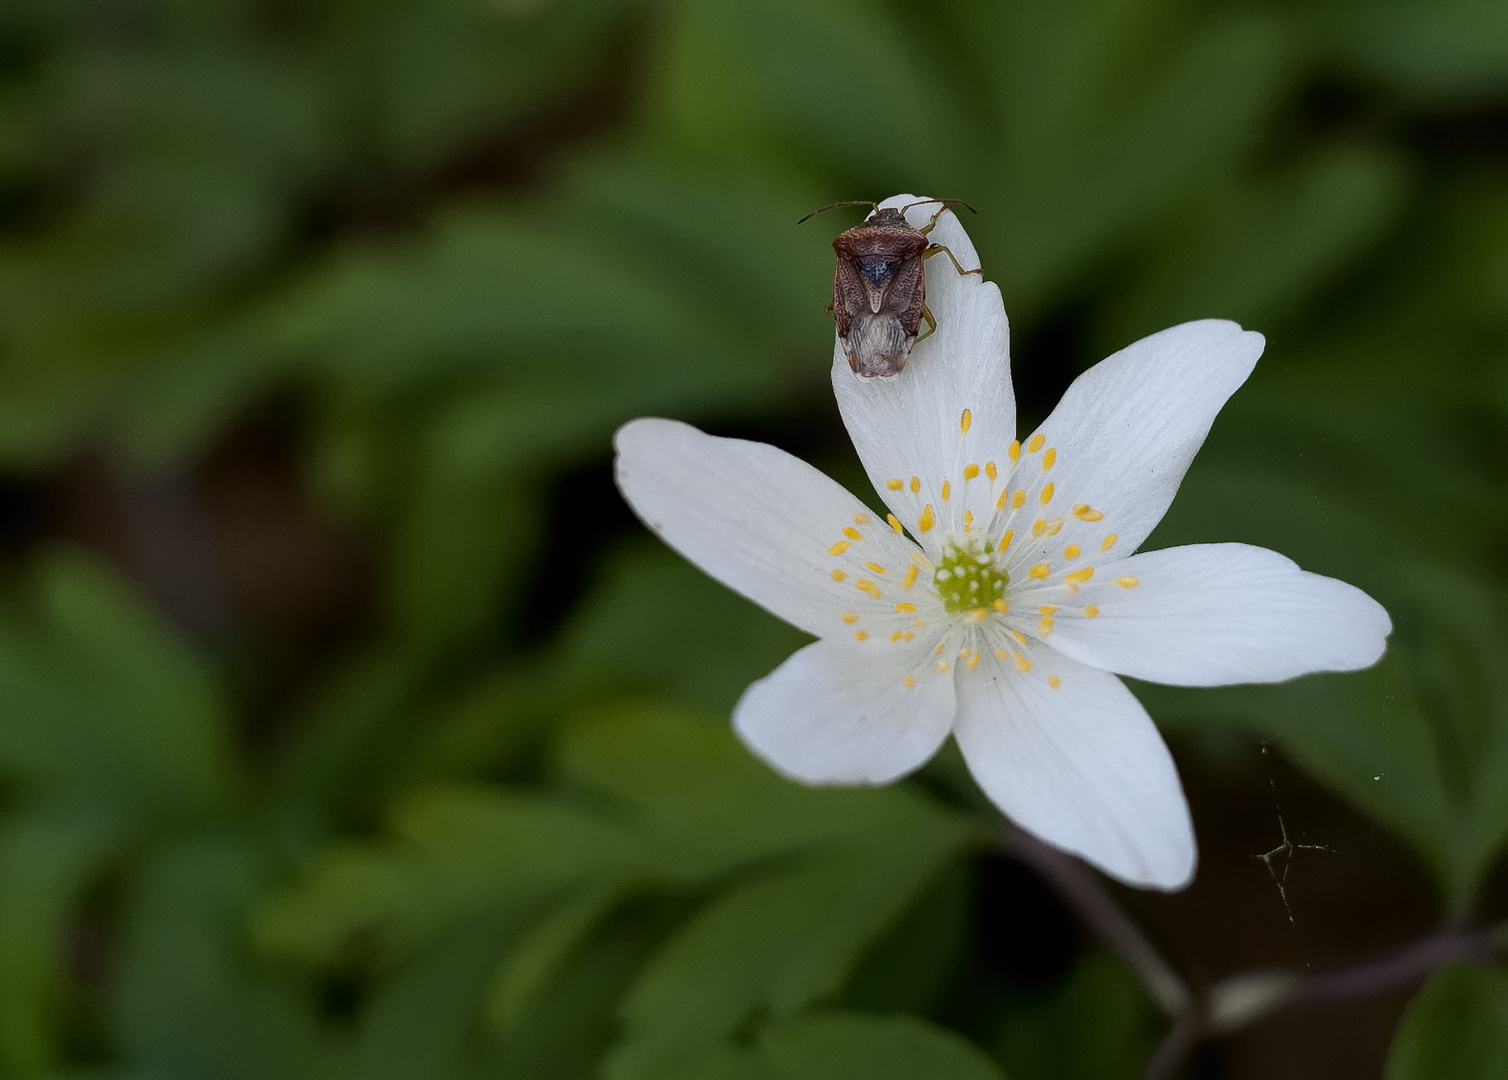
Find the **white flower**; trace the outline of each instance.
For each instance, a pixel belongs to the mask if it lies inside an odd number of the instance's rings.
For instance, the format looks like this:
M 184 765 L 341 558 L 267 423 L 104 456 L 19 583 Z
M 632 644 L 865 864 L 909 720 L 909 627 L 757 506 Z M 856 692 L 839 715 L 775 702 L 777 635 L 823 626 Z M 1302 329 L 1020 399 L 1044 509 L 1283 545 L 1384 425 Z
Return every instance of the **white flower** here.
M 1311 672 L 1357 670 L 1378 661 L 1392 626 L 1386 612 L 1358 588 L 1304 571 L 1276 552 L 1241 544 L 1199 545 L 1133 554 L 1164 514 L 1219 409 L 1251 372 L 1265 341 L 1227 321 L 1187 323 L 1140 340 L 1081 375 L 1042 427 L 1017 442 L 1005 311 L 996 285 L 957 274 L 941 257 L 928 263 L 927 301 L 939 324 L 896 378 L 860 380 L 835 347 L 832 379 L 841 413 L 870 479 L 891 513 L 881 517 L 816 469 L 770 445 L 713 437 L 671 419 L 636 419 L 616 435 L 618 486 L 635 510 L 671 547 L 731 588 L 818 638 L 746 691 L 733 713 L 736 730 L 753 750 L 786 776 L 814 784 L 883 784 L 919 768 L 952 731 L 977 782 L 1014 823 L 1129 883 L 1173 890 L 1191 880 L 1196 852 L 1188 810 L 1171 757 L 1149 716 L 1115 674 L 1184 687 L 1282 681 Z M 967 267 L 979 265 L 973 247 L 952 214 L 944 212 L 932 234 Z M 908 215 L 919 226 L 937 209 L 924 203 Z

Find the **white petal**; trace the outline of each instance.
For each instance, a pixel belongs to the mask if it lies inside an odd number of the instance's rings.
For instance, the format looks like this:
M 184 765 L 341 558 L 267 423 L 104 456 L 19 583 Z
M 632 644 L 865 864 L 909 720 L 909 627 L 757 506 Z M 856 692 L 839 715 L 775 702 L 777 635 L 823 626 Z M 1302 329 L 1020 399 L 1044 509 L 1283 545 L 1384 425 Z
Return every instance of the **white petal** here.
M 885 784 L 914 770 L 934 755 L 951 728 L 956 710 L 953 678 L 935 670 L 930 641 L 875 650 L 835 641 L 818 641 L 798 651 L 771 674 L 749 686 L 734 710 L 733 723 L 740 737 L 756 753 L 784 775 L 806 783 Z
M 832 381 L 842 417 L 873 485 L 914 535 L 920 535 L 918 519 L 925 506 L 932 505 L 938 525 L 924 540 L 961 529 L 965 509 L 983 526 L 990 520 L 999 486 L 988 478 L 986 464 L 994 461 L 1002 482 L 1010 467 L 1006 455 L 1015 430 L 1015 405 L 1010 377 L 1008 323 L 998 287 L 976 275 L 960 275 L 945 253 L 927 259 L 925 275 L 926 302 L 937 323 L 937 331 L 917 343 L 904 370 L 894 377 L 862 379 L 851 372 L 840 345 L 835 346 Z M 976 251 L 952 211 L 943 211 L 929 238 L 948 248 L 966 271 L 980 266 Z M 937 203 L 923 203 L 906 212 L 909 223 L 922 228 L 938 211 Z M 902 206 L 919 200 L 903 194 L 885 201 L 882 206 Z M 965 468 L 972 463 L 980 473 L 965 483 Z M 918 477 L 919 493 L 911 492 L 911 477 Z M 949 483 L 949 498 L 943 498 L 943 481 Z
M 1191 881 L 1195 864 L 1195 845 L 1188 809 L 1171 756 L 1144 708 L 1115 676 L 1079 664 L 1040 645 L 1029 650 L 1033 669 L 1024 673 L 988 657 L 977 672 L 959 672 L 956 737 L 970 769 L 982 789 L 1013 822 L 1055 846 L 1078 855 L 1126 883 L 1173 891 Z
M 1163 516 L 1221 407 L 1248 377 L 1263 349 L 1265 339 L 1228 321 L 1208 320 L 1183 324 L 1138 341 L 1085 372 L 1072 385 L 1037 433 L 1023 441 L 1021 461 L 1010 487 L 1026 492 L 1025 505 L 1010 524 L 1018 539 L 1027 536 L 1034 520 L 1062 520 L 1061 535 L 1050 534 L 1020 551 L 1024 561 L 1054 560 L 1065 545 L 1074 544 L 1094 554 L 1112 533 L 1117 554 L 1134 552 Z
M 1104 669 L 1155 682 L 1191 686 L 1278 682 L 1313 672 L 1358 670 L 1372 665 L 1382 656 L 1392 624 L 1386 611 L 1363 591 L 1338 580 L 1307 572 L 1277 552 L 1242 544 L 1214 544 L 1179 547 L 1140 554 L 1108 566 L 1074 596 L 1074 607 L 1096 606 L 1096 618 L 1059 617 L 1051 644 L 1072 657 Z M 1117 581 L 1137 583 L 1128 589 Z
M 917 549 L 833 480 L 799 459 L 767 444 L 710 436 L 678 421 L 651 418 L 632 421 L 617 431 L 615 473 L 619 489 L 641 519 L 677 551 L 713 577 L 801 629 L 818 636 L 863 634 L 879 647 L 890 634 L 909 630 L 917 617 L 925 619 L 941 609 L 925 589 L 905 589 L 906 572 Z M 896 605 L 912 605 L 919 610 L 896 612 Z

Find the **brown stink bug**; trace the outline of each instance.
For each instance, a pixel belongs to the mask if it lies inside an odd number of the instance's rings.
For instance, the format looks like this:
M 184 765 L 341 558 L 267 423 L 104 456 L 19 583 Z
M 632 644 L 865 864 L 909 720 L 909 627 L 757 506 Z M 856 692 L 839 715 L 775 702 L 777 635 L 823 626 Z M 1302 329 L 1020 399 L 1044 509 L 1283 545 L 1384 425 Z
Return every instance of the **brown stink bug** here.
M 936 329 L 936 322 L 925 303 L 925 259 L 945 252 L 959 274 L 982 274 L 982 269 L 964 270 L 947 247 L 930 243 L 927 237 L 948 205 L 958 203 L 974 211 L 965 201 L 926 199 L 898 208 L 881 208 L 876 203 L 863 200 L 840 201 L 806 215 L 798 224 L 830 209 L 853 205 L 870 205 L 875 212 L 862 223 L 840 234 L 832 243 L 837 255 L 833 299 L 827 309 L 836 319 L 838 335 L 851 369 L 861 378 L 890 377 L 901 372 L 917 339 L 921 321 L 928 323 L 927 336 Z M 937 213 L 920 229 L 911 226 L 904 217 L 905 209 L 929 203 L 940 204 Z

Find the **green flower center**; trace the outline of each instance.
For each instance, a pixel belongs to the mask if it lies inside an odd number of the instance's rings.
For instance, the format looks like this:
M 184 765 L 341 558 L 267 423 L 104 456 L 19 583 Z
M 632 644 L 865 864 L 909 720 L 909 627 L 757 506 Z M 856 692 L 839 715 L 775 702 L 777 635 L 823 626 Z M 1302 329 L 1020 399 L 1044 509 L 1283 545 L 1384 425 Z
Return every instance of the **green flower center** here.
M 993 556 L 984 542 L 973 539 L 962 544 L 949 543 L 934 571 L 934 583 L 948 613 L 952 615 L 961 615 L 976 610 L 989 609 L 1004 596 L 1009 580 L 1008 576 L 996 567 Z

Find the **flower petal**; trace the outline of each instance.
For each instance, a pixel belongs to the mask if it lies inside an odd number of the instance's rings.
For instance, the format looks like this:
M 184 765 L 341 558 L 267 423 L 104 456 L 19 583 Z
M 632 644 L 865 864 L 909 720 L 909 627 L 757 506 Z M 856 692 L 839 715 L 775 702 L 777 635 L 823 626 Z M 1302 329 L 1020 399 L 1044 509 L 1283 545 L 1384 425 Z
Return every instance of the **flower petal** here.
M 806 783 L 886 784 L 916 769 L 934 754 L 952 727 L 956 706 L 953 676 L 939 673 L 933 664 L 930 641 L 873 650 L 839 641 L 818 641 L 799 650 L 771 674 L 749 686 L 734 709 L 734 728 L 749 748 L 784 775 Z
M 1051 529 L 1033 548 L 1023 545 L 1021 557 L 1031 562 L 1052 558 L 1068 544 L 1097 555 L 1107 540 L 1118 554 L 1133 552 L 1162 518 L 1221 407 L 1248 377 L 1262 351 L 1265 339 L 1228 321 L 1206 320 L 1183 324 L 1142 339 L 1096 365 L 1075 380 L 1040 430 L 1023 441 L 1021 460 L 1010 487 L 1024 491 L 1023 507 L 1012 524 L 1017 537 L 1026 536 L 1035 519 L 1062 522 L 1061 536 Z
M 927 590 L 907 587 L 917 576 L 907 574 L 918 549 L 843 488 L 810 465 L 770 445 L 711 436 L 678 421 L 650 418 L 627 423 L 615 434 L 617 484 L 634 511 L 674 549 L 716 579 L 799 628 L 817 636 L 858 635 L 889 646 L 888 635 L 908 633 L 918 618 L 927 619 L 942 609 Z
M 966 509 L 981 527 L 991 519 L 1000 483 L 1009 471 L 1008 450 L 1015 432 L 1015 405 L 1010 377 L 1008 323 L 998 287 L 976 275 L 959 275 L 946 253 L 926 260 L 925 281 L 926 301 L 938 329 L 915 345 L 904 371 L 891 378 L 859 378 L 850 369 L 840 344 L 835 346 L 832 380 L 842 417 L 872 483 L 899 519 L 925 543 L 932 537 L 961 530 Z M 980 266 L 975 250 L 953 212 L 944 210 L 928 238 L 948 248 L 966 271 Z M 921 228 L 938 212 L 938 204 L 923 202 L 907 212 L 908 222 Z M 914 196 L 899 195 L 880 204 L 887 207 L 919 202 Z M 923 528 L 919 519 L 927 505 L 933 507 L 934 528 Z
M 1287 557 L 1263 548 L 1233 543 L 1184 546 L 1139 554 L 1113 564 L 1075 596 L 1075 605 L 1094 605 L 1096 618 L 1058 618 L 1052 646 L 1087 664 L 1153 682 L 1189 686 L 1276 682 L 1319 671 L 1351 671 L 1371 666 L 1381 658 L 1392 624 L 1386 611 L 1366 593 L 1342 581 L 1303 571 Z
M 1171 891 L 1184 887 L 1194 875 L 1195 845 L 1189 813 L 1171 756 L 1145 710 L 1119 679 L 1036 646 L 1031 651 L 1032 669 L 1024 673 L 991 658 L 977 672 L 959 672 L 956 738 L 974 777 L 988 796 L 1013 822 L 1057 847 L 1079 855 L 1123 882 Z

